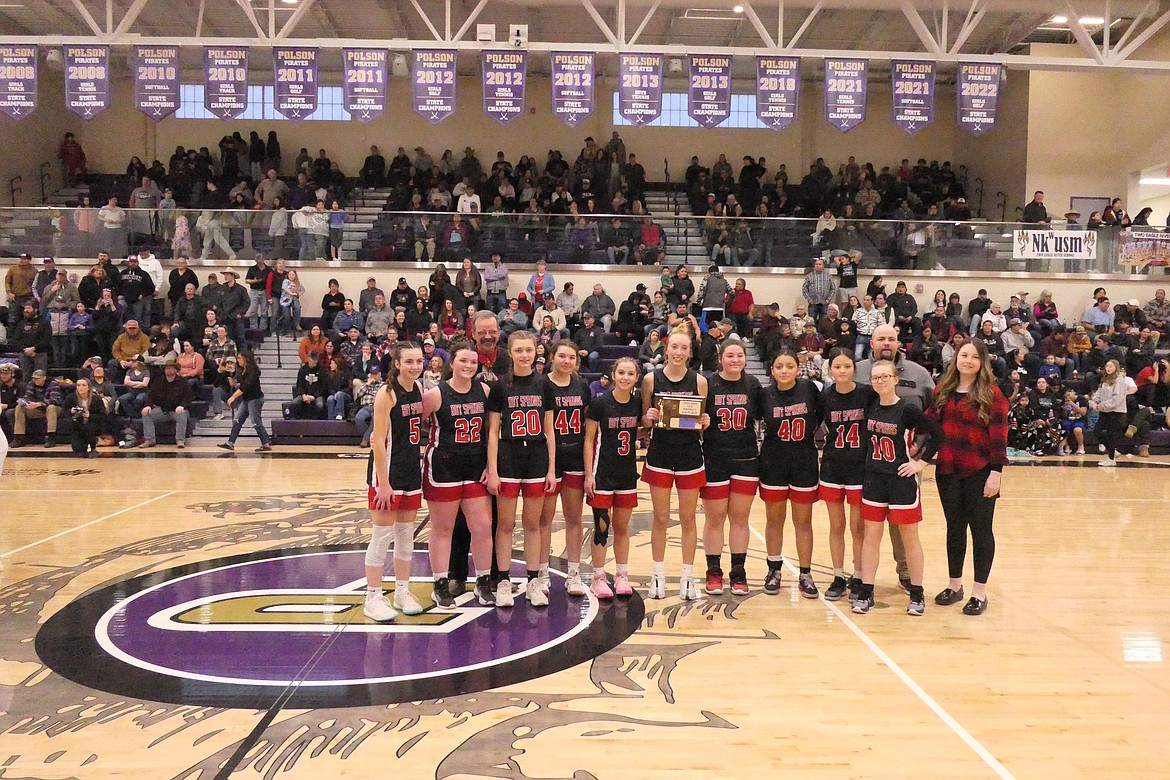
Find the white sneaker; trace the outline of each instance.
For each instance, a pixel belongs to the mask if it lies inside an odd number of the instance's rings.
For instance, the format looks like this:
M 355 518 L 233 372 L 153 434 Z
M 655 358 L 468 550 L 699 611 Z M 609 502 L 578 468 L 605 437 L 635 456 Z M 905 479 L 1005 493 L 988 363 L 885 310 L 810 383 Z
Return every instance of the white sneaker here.
M 551 575 L 540 575 L 538 578 L 543 594 L 547 596 L 550 592 L 551 588 Z
M 1117 464 L 1116 460 L 1108 458 L 1106 458 L 1098 463 L 1099 467 L 1115 467 Z
M 665 598 L 665 576 L 652 573 L 647 593 L 648 598 L 653 599 L 661 599 Z
M 577 597 L 584 596 L 587 591 L 579 572 L 569 576 L 566 581 L 566 590 L 568 595 Z
M 537 578 L 529 581 L 526 586 L 526 597 L 530 605 L 536 607 L 543 607 L 549 604 L 548 598 L 543 589 L 541 581 Z
M 410 616 L 422 614 L 425 611 L 423 607 L 408 589 L 400 590 L 396 588 L 393 600 L 393 607 L 404 614 Z
M 1083 446 L 1077 448 L 1076 453 L 1078 455 L 1082 455 L 1082 456 L 1086 454 L 1084 447 Z
M 367 594 L 363 610 L 363 614 L 368 618 L 377 622 L 386 622 L 394 620 L 398 614 L 390 605 L 385 596 L 381 591 L 376 592 L 371 592 Z
M 698 592 L 696 588 L 694 576 L 680 578 L 680 587 L 679 591 L 680 597 L 684 600 L 698 600 Z
M 514 599 L 512 591 L 512 585 L 509 579 L 501 580 L 497 585 L 496 594 L 496 607 L 509 608 L 514 607 Z

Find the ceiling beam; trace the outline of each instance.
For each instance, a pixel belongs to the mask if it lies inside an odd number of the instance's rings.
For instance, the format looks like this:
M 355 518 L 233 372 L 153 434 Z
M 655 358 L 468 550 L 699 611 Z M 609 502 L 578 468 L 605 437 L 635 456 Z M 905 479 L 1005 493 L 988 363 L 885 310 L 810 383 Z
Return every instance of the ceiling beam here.
M 954 42 L 948 50 L 953 54 L 958 54 L 985 15 L 989 0 L 972 0 L 965 19 Z
M 928 28 L 916 7 L 908 0 L 900 0 L 899 7 L 924 46 L 927 52 L 936 53 L 941 53 L 943 49 Z
M 334 37 L 339 37 L 338 27 L 333 16 L 321 1 L 322 0 L 318 0 L 312 3 L 312 14 L 320 27 Z M 309 0 L 301 0 L 302 5 Z
M 436 41 L 442 41 L 443 38 L 422 8 L 417 0 L 410 0 L 412 5 L 423 21 L 425 25 L 432 34 Z
M 581 0 L 582 4 L 598 28 L 605 37 L 615 48 L 622 49 L 626 45 L 619 40 L 609 26 L 601 16 L 595 7 L 591 0 Z
M 647 12 L 631 38 L 623 45 L 634 45 L 643 32 L 656 11 L 660 7 L 661 0 L 656 0 Z M 620 34 L 617 39 L 621 40 Z
M 250 3 L 250 0 L 236 0 L 236 5 L 243 11 L 253 27 L 259 39 L 266 41 L 268 40 L 267 34 L 260 24 Z
M 121 34 L 127 32 L 136 21 L 149 0 L 134 0 L 121 21 L 114 30 L 115 34 Z
M 822 9 L 823 7 L 823 2 L 818 2 L 811 10 L 793 36 L 786 44 L 783 44 L 783 48 L 787 50 L 793 50 L 810 27 Z
M 1149 13 L 1153 10 L 1156 0 L 1150 0 L 1129 23 L 1125 32 L 1114 48 L 1115 52 L 1124 48 L 1130 37 L 1138 28 L 1140 24 Z
M 454 39 L 456 41 L 462 40 L 469 29 L 479 16 L 489 0 L 479 0 L 476 6 L 455 34 Z
M 1077 11 L 1073 8 L 1072 3 L 1066 0 L 1065 5 L 1069 26 L 1082 50 L 1091 55 L 1098 63 L 1105 64 L 1104 54 L 1094 41 L 1080 21 Z
M 94 35 L 100 38 L 104 36 L 105 34 L 90 12 L 80 0 L 72 0 L 73 5 L 81 16 Z
M 762 41 L 770 49 L 777 49 L 777 44 L 768 31 L 752 6 L 747 0 L 743 0 L 742 4 L 747 17 Z

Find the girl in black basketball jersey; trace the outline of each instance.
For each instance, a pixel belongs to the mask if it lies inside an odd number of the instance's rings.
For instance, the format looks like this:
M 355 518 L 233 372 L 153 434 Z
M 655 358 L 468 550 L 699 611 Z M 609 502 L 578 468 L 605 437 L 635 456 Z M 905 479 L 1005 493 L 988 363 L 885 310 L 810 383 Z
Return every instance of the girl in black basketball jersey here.
M 516 331 L 508 339 L 508 353 L 512 361 L 511 370 L 493 385 L 489 407 L 487 488 L 497 499 L 496 555 L 500 581 L 497 586 L 496 606 L 512 607 L 513 598 L 509 573 L 518 500 L 522 494 L 524 498 L 521 516 L 524 534 L 524 553 L 528 578 L 526 596 L 530 605 L 536 607 L 547 606 L 548 598 L 538 578 L 541 561 L 542 516 L 545 494 L 555 491 L 555 440 L 553 432 L 553 413 L 544 377 L 534 372 L 536 341 L 531 331 Z
M 592 400 L 588 408 L 584 446 L 586 467 L 584 485 L 594 516 L 592 594 L 600 599 L 632 595 L 628 571 L 630 517 L 638 502 L 637 485 L 636 445 L 642 416 L 642 403 L 635 390 L 639 374 L 637 362 L 628 356 L 617 359 L 612 369 L 613 390 Z M 612 527 L 616 568 L 613 590 L 609 587 L 604 569 L 606 558 L 606 543 Z
M 703 543 L 707 566 L 705 592 L 714 595 L 723 593 L 723 573 L 721 565 L 725 521 L 730 520 L 729 543 L 731 555 L 730 586 L 734 595 L 746 595 L 750 591 L 747 581 L 745 567 L 749 535 L 748 519 L 753 501 L 759 486 L 759 456 L 756 429 L 760 384 L 755 377 L 745 373 L 746 353 L 741 341 L 725 339 L 719 350 L 719 371 L 706 375 L 708 387 L 705 410 L 712 423 L 703 433 L 706 483 L 700 490 L 705 516 Z
M 687 329 L 679 328 L 668 336 L 665 350 L 666 362 L 663 367 L 646 376 L 642 383 L 643 426 L 652 430 L 641 479 L 649 485 L 653 508 L 652 546 L 653 568 L 648 594 L 651 599 L 665 598 L 665 556 L 670 510 L 671 487 L 677 489 L 683 565 L 680 580 L 680 598 L 694 601 L 698 596 L 693 574 L 693 563 L 697 545 L 696 512 L 700 488 L 705 482 L 703 456 L 700 440 L 702 431 L 711 421 L 705 411 L 699 418 L 675 417 L 673 423 L 679 427 L 658 427 L 660 396 L 665 393 L 693 397 L 705 403 L 707 392 L 707 379 L 687 367 L 692 353 L 691 335 Z
M 862 516 L 865 523 L 865 534 L 862 556 L 862 591 L 853 604 L 853 612 L 865 615 L 874 605 L 874 585 L 885 521 L 898 525 L 905 549 L 910 578 L 908 614 L 918 616 L 924 614 L 923 569 L 923 553 L 917 526 L 922 518 L 918 477 L 936 452 L 943 436 L 940 425 L 916 407 L 900 399 L 897 394 L 898 372 L 893 362 L 881 359 L 872 364 L 871 379 L 877 397 L 866 411 L 866 457 L 862 497 Z M 909 444 L 917 430 L 928 434 L 916 459 L 909 455 Z
M 812 509 L 818 494 L 819 475 L 814 435 L 822 420 L 820 391 L 811 380 L 799 378 L 799 364 L 796 352 L 784 348 L 774 359 L 770 368 L 774 383 L 760 391 L 760 415 L 766 429 L 760 456 L 760 493 L 766 508 L 766 546 L 769 571 L 764 583 L 765 594 L 774 595 L 779 592 L 783 562 L 783 532 L 788 502 L 791 506 L 799 563 L 799 590 L 805 598 L 817 598 L 820 594 L 810 572 L 813 546 Z
M 585 468 L 584 451 L 586 411 L 590 402 L 590 391 L 586 382 L 577 372 L 579 356 L 575 344 L 563 339 L 553 350 L 551 372 L 546 374 L 546 385 L 553 402 L 553 429 L 556 440 L 555 464 L 557 477 L 556 489 L 545 497 L 541 522 L 541 557 L 540 580 L 547 593 L 549 582 L 549 559 L 551 552 L 551 527 L 559 493 L 565 528 L 566 557 L 568 562 L 567 593 L 572 596 L 583 596 L 586 590 L 580 575 L 580 559 L 583 539 L 582 520 Z
M 829 370 L 834 383 L 825 388 L 822 399 L 826 441 L 822 453 L 818 498 L 825 502 L 830 522 L 829 548 L 835 577 L 825 594 L 826 600 L 839 600 L 848 588 L 852 595 L 860 592 L 861 553 L 864 539 L 864 523 L 861 517 L 861 496 L 865 456 L 865 412 L 874 397 L 872 387 L 854 382 L 855 362 L 853 349 L 836 348 L 830 354 Z M 849 507 L 848 524 L 853 544 L 853 576 L 847 581 L 844 574 L 846 503 Z
M 423 413 L 422 391 L 420 381 L 424 359 L 421 347 L 411 342 L 404 342 L 395 347 L 386 383 L 374 399 L 372 447 L 367 470 L 368 504 L 373 522 L 373 529 L 365 560 L 367 587 L 364 614 L 372 620 L 381 622 L 395 619 L 398 610 L 408 615 L 422 614 L 423 608 L 409 590 L 413 551 L 413 533 L 422 498 L 422 473 L 419 454 Z M 394 542 L 395 589 L 392 608 L 382 593 L 383 570 L 391 538 Z
M 451 550 L 451 541 L 457 513 L 462 509 L 471 533 L 471 549 L 476 571 L 475 596 L 482 606 L 494 604 L 494 585 L 491 581 L 492 549 L 492 516 L 491 501 L 486 486 L 487 449 L 486 445 L 488 386 L 475 378 L 478 370 L 478 357 L 473 344 L 465 342 L 453 352 L 450 378 L 423 393 L 423 414 L 432 418 L 430 442 L 425 453 L 423 495 L 429 506 L 429 555 L 435 584 L 432 599 L 440 609 L 455 607 L 447 576 Z

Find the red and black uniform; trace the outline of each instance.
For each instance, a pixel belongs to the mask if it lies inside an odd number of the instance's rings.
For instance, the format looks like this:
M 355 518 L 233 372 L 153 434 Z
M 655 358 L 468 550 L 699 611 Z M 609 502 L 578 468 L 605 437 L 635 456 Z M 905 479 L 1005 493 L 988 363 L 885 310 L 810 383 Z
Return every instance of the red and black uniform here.
M 703 451 L 701 445 L 701 431 L 697 426 L 694 430 L 664 428 L 655 426 L 652 431 L 641 479 L 651 486 L 669 488 L 676 484 L 679 490 L 698 490 L 705 482 Z M 676 382 L 669 379 L 661 368 L 653 373 L 654 396 L 652 403 L 657 404 L 659 395 L 663 394 L 699 396 L 697 372 L 689 369 L 681 380 Z
M 874 399 L 866 411 L 866 457 L 862 497 L 862 518 L 867 521 L 882 522 L 888 518 L 891 524 L 906 525 L 919 523 L 922 517 L 918 476 L 904 477 L 897 474 L 899 466 L 909 462 L 909 448 L 916 431 L 924 431 L 928 437 L 921 446 L 920 459 L 929 461 L 937 451 L 942 438 L 942 428 L 917 407 L 898 399 L 895 403 L 887 406 Z
M 388 462 L 388 480 L 393 492 L 390 509 L 409 511 L 421 508 L 422 494 L 422 470 L 419 456 L 422 422 L 422 391 L 420 383 L 416 382 L 408 392 L 395 383 L 396 403 L 390 412 L 386 446 Z M 377 480 L 374 469 L 374 458 L 371 452 L 368 462 L 367 475 L 369 509 L 375 509 Z
M 727 499 L 731 493 L 755 495 L 759 485 L 759 447 L 756 435 L 756 423 L 759 418 L 758 402 L 761 386 L 754 376 L 744 374 L 736 381 L 724 380 L 717 372 L 706 375 L 708 386 L 705 409 L 712 422 L 703 434 L 706 484 L 699 490 L 703 499 Z
M 793 387 L 787 390 L 780 390 L 774 384 L 762 389 L 759 395 L 760 414 L 765 426 L 765 435 L 760 454 L 760 495 L 767 502 L 781 502 L 788 500 L 802 504 L 813 504 L 817 500 L 819 479 L 817 453 L 814 442 L 814 435 L 822 420 L 821 396 L 817 386 L 810 380 L 798 379 Z
M 870 385 L 856 384 L 854 390 L 845 394 L 838 392 L 834 385 L 828 385 L 823 392 L 822 401 L 826 438 L 822 454 L 818 498 L 829 503 L 841 503 L 846 501 L 851 505 L 860 505 L 866 454 L 866 409 L 875 396 Z
M 638 502 L 637 491 L 638 474 L 636 460 L 636 441 L 641 421 L 641 395 L 633 392 L 628 402 L 622 404 L 609 392 L 591 400 L 585 415 L 598 424 L 598 434 L 594 448 L 594 462 L 589 465 L 595 476 L 594 495 L 587 500 L 590 506 L 597 509 L 620 508 L 635 508 Z
M 487 408 L 488 396 L 479 380 L 474 380 L 468 393 L 458 393 L 446 382 L 439 384 L 441 403 L 432 420 L 431 442 L 425 453 L 423 495 L 429 501 L 451 502 L 488 495 L 486 487 L 481 481 L 487 465 L 486 437 L 487 433 Z
M 585 414 L 590 402 L 590 392 L 584 379 L 572 374 L 566 387 L 557 386 L 546 374 L 546 393 L 549 397 L 549 406 L 554 410 L 553 425 L 556 443 L 555 465 L 558 491 L 563 487 L 579 490 L 583 489 L 584 471 L 584 440 Z
M 544 495 L 544 483 L 549 469 L 549 459 L 544 424 L 544 412 L 550 408 L 544 375 L 533 373 L 526 376 L 514 376 L 510 382 L 505 377 L 494 384 L 488 402 L 488 411 L 501 415 L 496 469 L 501 484 L 499 495 L 507 497 L 536 497 Z

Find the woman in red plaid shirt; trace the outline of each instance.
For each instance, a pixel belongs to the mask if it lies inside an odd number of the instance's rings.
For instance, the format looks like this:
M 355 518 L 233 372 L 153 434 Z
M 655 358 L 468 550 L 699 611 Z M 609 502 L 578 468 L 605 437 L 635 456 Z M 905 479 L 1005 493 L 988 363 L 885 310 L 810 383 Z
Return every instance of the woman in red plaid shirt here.
M 992 527 L 996 500 L 1000 493 L 1002 467 L 1007 463 L 1008 402 L 998 388 L 991 370 L 985 343 L 976 339 L 967 342 L 959 349 L 936 388 L 929 413 L 937 417 L 944 430 L 944 439 L 936 457 L 936 482 L 947 525 L 947 547 L 950 582 L 934 599 L 941 607 L 957 603 L 964 598 L 962 576 L 966 550 L 968 526 L 971 531 L 974 567 L 974 587 L 963 611 L 966 615 L 981 615 L 987 608 L 986 585 L 994 559 L 995 543 Z

